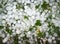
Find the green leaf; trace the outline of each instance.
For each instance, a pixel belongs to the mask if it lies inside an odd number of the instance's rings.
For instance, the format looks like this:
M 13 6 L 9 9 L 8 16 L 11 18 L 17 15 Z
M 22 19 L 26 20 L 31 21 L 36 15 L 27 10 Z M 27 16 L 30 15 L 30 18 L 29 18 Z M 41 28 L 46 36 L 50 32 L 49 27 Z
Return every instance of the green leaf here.
M 23 40 L 28 40 L 29 39 L 26 35 L 25 33 L 25 36 L 22 37 Z
M 29 28 L 29 31 L 31 31 L 35 28 L 36 30 L 36 26 L 33 26 Z
M 15 36 L 14 37 L 14 44 L 18 44 L 18 35 L 17 35 Z
M 12 33 L 12 29 L 11 31 L 8 27 L 6 30 L 7 34 L 8 32 L 11 36 Z
M 52 15 L 49 15 L 48 18 L 51 19 L 52 19 Z
M 37 35 L 40 37 L 42 37 L 42 33 L 41 32 Z
M 58 6 L 60 7 L 60 2 L 58 2 Z
M 37 37 L 41 37 L 39 38 L 43 37 L 43 33 L 41 32 L 40 31 L 37 35 L 39 36 Z
M 39 4 L 34 7 L 37 9 L 38 9 L 40 5 L 41 4 Z
M 48 32 L 50 34 L 48 35 L 53 35 L 52 29 L 50 28 Z
M 23 18 L 28 20 L 29 19 L 28 16 L 23 16 L 25 17 Z
M 25 4 L 30 7 L 31 6 L 30 3 Z
M 40 20 L 36 20 L 35 26 L 36 25 L 37 26 L 41 26 L 41 24 Z
M 49 28 L 53 25 L 52 24 L 51 22 L 48 22 L 48 26 Z
M 0 44 L 3 44 L 2 39 L 4 38 L 0 37 Z
M 54 28 L 54 32 L 58 34 L 59 38 L 60 36 L 60 29 L 59 31 L 60 27 L 52 27 Z
M 22 4 L 17 4 L 16 7 L 16 9 L 24 9 L 24 5 Z
M 0 8 L 2 8 L 2 4 L 0 4 Z
M 29 31 L 32 31 L 34 29 L 31 27 L 30 26 Z
M 44 10 L 48 9 L 49 6 L 50 8 L 50 6 L 45 0 L 41 6 L 43 9 Z
M 5 31 L 9 34 L 11 35 L 12 34 L 12 30 L 8 28 L 10 27 L 8 23 L 6 26 L 6 27 Z
M 4 26 L 0 26 L 0 29 L 4 28 Z

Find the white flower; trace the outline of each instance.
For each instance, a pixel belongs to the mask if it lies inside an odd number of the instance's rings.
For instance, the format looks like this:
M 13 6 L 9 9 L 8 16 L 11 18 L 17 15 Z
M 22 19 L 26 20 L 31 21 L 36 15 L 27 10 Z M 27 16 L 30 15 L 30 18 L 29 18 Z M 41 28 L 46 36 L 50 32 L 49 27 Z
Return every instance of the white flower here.
M 16 34 L 20 34 L 20 30 L 18 29 L 16 29 Z
M 52 39 L 50 38 L 48 38 L 48 42 L 51 43 L 52 43 Z
M 18 16 L 15 16 L 15 20 L 18 20 L 19 19 Z
M 3 43 L 7 42 L 9 38 L 9 35 L 7 35 L 7 37 L 3 39 Z
M 26 0 L 26 3 L 30 3 L 30 1 L 28 0 Z
M 55 40 L 52 42 L 56 44 L 56 40 Z
M 18 4 L 19 3 L 23 2 L 21 0 L 17 0 Z
M 9 10 L 8 11 L 13 9 L 11 8 L 13 7 L 9 6 L 5 8 L 7 9 L 5 10 Z
M 47 31 L 46 33 L 46 37 L 49 37 L 49 33 Z
M 2 19 L 6 19 L 6 16 L 2 16 Z
M 20 37 L 24 37 L 25 35 L 26 34 L 21 33 Z
M 52 22 L 56 25 L 54 26 L 59 26 L 60 28 L 60 19 L 52 19 Z M 57 24 L 57 22 L 58 22 L 58 23 Z
M 2 36 L 3 39 L 5 36 L 5 34 L 0 35 Z
M 10 15 L 12 14 L 12 11 L 8 11 L 7 14 Z
M 1 13 L 2 14 L 4 15 L 2 16 L 1 17 L 2 22 L 1 20 L 3 27 L 4 25 L 4 27 L 1 32 L 6 31 L 3 29 L 7 28 L 5 27 L 7 23 L 10 27 L 8 28 L 11 29 L 13 33 L 12 34 L 11 36 L 13 37 L 14 36 L 17 34 L 19 34 L 20 40 L 21 38 L 21 37 L 25 36 L 26 33 L 27 37 L 31 37 L 29 39 L 29 43 L 31 40 L 32 44 L 33 44 L 33 39 L 32 35 L 34 35 L 35 38 L 37 36 L 36 31 L 35 29 L 36 29 L 36 28 L 31 29 L 33 30 L 31 31 L 33 32 L 29 31 L 29 28 L 35 25 L 36 21 L 36 20 L 40 20 L 42 24 L 41 26 L 35 26 L 37 27 L 37 30 L 38 28 L 37 33 L 40 31 L 43 32 L 47 32 L 46 33 L 46 37 L 50 37 L 48 39 L 49 44 L 50 43 L 52 42 L 52 38 L 54 41 L 56 36 L 57 37 L 58 36 L 57 33 L 54 33 L 53 36 L 55 37 L 53 37 L 50 35 L 48 34 L 50 33 L 45 31 L 48 31 L 49 27 L 48 28 L 48 23 L 45 22 L 45 21 L 50 14 L 50 13 L 53 14 L 54 14 L 54 15 L 51 16 L 54 18 L 55 18 L 55 15 L 56 14 L 59 12 L 58 10 L 57 13 L 56 12 L 57 8 L 60 8 L 56 6 L 59 4 L 56 4 L 52 1 L 50 1 L 54 3 L 49 3 L 49 1 L 48 0 L 44 0 L 51 6 L 51 10 L 53 11 L 48 10 L 48 9 L 43 11 L 42 9 L 44 8 L 41 8 L 42 3 L 43 5 L 43 0 L 8 0 L 7 5 L 6 3 L 6 7 L 5 4 L 3 10 L 5 12 L 5 8 L 7 10 L 7 14 L 5 16 L 4 13 Z M 59 26 L 60 28 L 60 18 L 59 20 L 56 16 L 56 19 L 53 19 L 52 18 L 52 22 L 53 22 L 55 26 Z M 21 4 L 23 4 L 24 8 L 25 9 L 17 9 L 16 6 L 18 3 Z M 4 37 L 2 33 L 2 37 L 5 39 L 3 39 L 3 43 L 7 42 L 10 36 L 8 36 L 5 38 L 4 38 L 6 34 L 5 32 L 4 35 L 5 33 Z M 28 20 L 23 18 L 25 17 L 23 16 L 27 16 L 28 18 Z M 36 6 L 37 4 L 37 8 L 36 10 Z M 38 8 L 39 3 L 40 5 Z M 14 3 L 14 1 L 15 1 L 15 2 Z M 3 5 L 2 4 L 2 6 L 3 6 Z M 18 8 L 19 8 L 19 7 L 18 6 Z M 42 13 L 41 14 L 41 12 L 42 12 Z M 3 19 L 3 20 L 2 21 L 2 19 Z M 11 26 L 11 24 L 12 24 L 12 25 Z M 28 32 L 25 32 L 26 31 Z M 24 33 L 25 33 L 25 34 L 24 35 Z
M 29 37 L 31 36 L 31 32 L 29 31 L 26 33 L 28 38 Z
M 52 37 L 52 40 L 55 40 L 55 37 Z
M 53 34 L 55 38 L 56 37 L 59 35 L 56 33 Z
M 3 43 L 7 42 L 8 40 L 8 38 L 4 38 L 6 39 L 3 39 Z
M 41 30 L 44 32 L 47 31 L 48 27 L 48 25 L 49 24 L 45 23 L 41 26 Z
M 28 6 L 25 5 L 24 8 L 27 9 L 28 9 Z
M 4 24 L 7 22 L 4 20 L 1 22 Z
M 14 8 L 12 12 L 16 12 L 16 8 L 15 10 Z
M 22 4 L 23 3 L 27 0 L 22 0 Z
M 49 0 L 44 0 L 48 3 L 49 3 Z

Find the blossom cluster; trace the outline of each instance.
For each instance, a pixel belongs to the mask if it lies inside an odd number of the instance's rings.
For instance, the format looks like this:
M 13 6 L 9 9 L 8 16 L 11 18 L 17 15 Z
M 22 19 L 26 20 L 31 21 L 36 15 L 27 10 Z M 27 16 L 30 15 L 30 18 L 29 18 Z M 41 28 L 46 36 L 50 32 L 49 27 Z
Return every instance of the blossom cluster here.
M 0 35 L 3 39 L 3 43 L 7 42 L 10 38 L 12 38 L 17 35 L 18 35 L 18 40 L 19 38 L 18 42 L 19 40 L 19 44 L 24 44 L 24 43 L 27 39 L 30 43 L 31 44 L 35 44 L 36 41 L 36 44 L 37 44 L 37 40 L 38 42 L 37 38 L 41 39 L 39 38 L 43 39 L 41 38 L 46 38 L 49 43 L 52 43 L 53 40 L 53 43 L 57 43 L 56 42 L 55 38 L 56 39 L 55 37 L 59 36 L 59 33 L 57 34 L 57 28 L 59 31 L 60 27 L 60 22 L 59 13 L 60 11 L 58 10 L 60 10 L 58 6 L 60 4 L 59 1 L 59 0 L 58 1 L 52 0 L 54 1 L 50 0 L 51 1 L 47 0 L 8 0 L 4 1 L 0 1 L 0 3 L 4 2 L 2 3 L 4 4 L 0 5 L 1 6 L 3 7 L 0 7 L 3 11 L 2 13 L 1 11 L 0 20 L 1 20 L 0 24 L 1 22 L 0 26 L 1 24 L 0 28 L 1 26 Z M 55 29 L 56 31 L 54 31 Z

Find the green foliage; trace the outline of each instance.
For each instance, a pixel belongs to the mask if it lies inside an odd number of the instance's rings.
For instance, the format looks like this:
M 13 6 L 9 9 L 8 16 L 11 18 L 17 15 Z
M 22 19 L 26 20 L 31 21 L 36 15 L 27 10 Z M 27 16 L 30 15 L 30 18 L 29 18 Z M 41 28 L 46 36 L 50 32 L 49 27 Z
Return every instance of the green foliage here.
M 23 18 L 28 20 L 29 19 L 28 16 L 23 16 L 25 17 Z
M 12 34 L 12 30 L 10 28 L 9 30 L 9 25 L 7 23 L 6 30 L 5 31 L 11 35 Z
M 50 34 L 48 35 L 53 35 L 52 29 L 50 27 L 48 33 Z
M 2 4 L 0 4 L 0 8 L 2 8 Z
M 31 31 L 35 28 L 37 27 L 35 26 L 33 26 L 29 28 L 29 31 Z
M 57 33 L 58 37 L 60 37 L 60 28 L 58 27 L 54 27 L 54 32 Z
M 16 9 L 24 9 L 24 5 L 22 4 L 17 4 L 16 7 Z
M 51 19 L 52 19 L 52 15 L 49 15 L 48 18 Z
M 4 6 L 7 4 L 8 0 L 5 2 L 4 1 Z
M 54 23 L 48 22 L 48 27 L 50 28 L 53 24 Z
M 24 41 L 22 41 L 26 43 L 24 44 L 30 44 L 29 40 L 28 42 L 29 39 L 25 33 L 24 32 L 25 36 L 21 37 Z
M 0 26 L 0 29 L 4 28 L 4 26 Z
M 29 31 L 32 31 L 34 29 L 31 27 L 30 26 Z
M 23 40 L 28 40 L 29 38 L 28 39 L 25 33 L 25 36 L 22 37 Z
M 39 4 L 34 7 L 37 9 L 40 7 L 40 4 Z
M 48 22 L 49 31 L 47 32 L 51 35 L 53 35 L 53 33 L 57 33 L 60 38 L 60 27 L 54 25 L 54 23 Z
M 30 7 L 31 6 L 30 3 L 25 4 Z
M 43 37 L 43 33 L 41 32 L 40 32 L 37 34 L 39 38 Z
M 57 33 L 60 38 L 60 27 L 53 25 L 52 27 L 54 30 L 53 29 L 54 33 Z
M 3 44 L 2 39 L 2 37 L 0 37 L 0 44 Z
M 58 6 L 60 7 L 60 2 L 58 2 Z
M 44 10 L 48 9 L 49 6 L 50 8 L 50 6 L 45 0 L 41 6 L 43 9 Z
M 18 44 L 18 36 L 17 34 L 14 38 L 14 44 Z
M 45 22 L 48 22 L 49 25 L 51 18 L 52 20 L 52 15 L 50 15 L 46 18 Z
M 8 27 L 6 30 L 7 34 L 8 32 L 11 36 L 12 33 L 12 29 L 11 31 Z
M 35 26 L 36 25 L 37 26 L 41 26 L 42 25 L 40 21 L 41 20 L 36 20 Z

